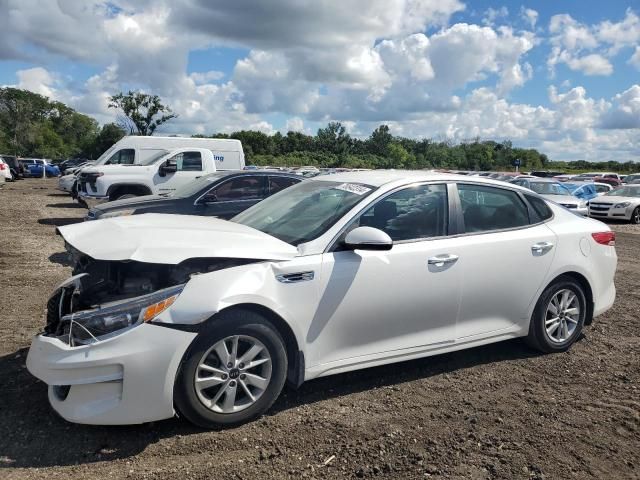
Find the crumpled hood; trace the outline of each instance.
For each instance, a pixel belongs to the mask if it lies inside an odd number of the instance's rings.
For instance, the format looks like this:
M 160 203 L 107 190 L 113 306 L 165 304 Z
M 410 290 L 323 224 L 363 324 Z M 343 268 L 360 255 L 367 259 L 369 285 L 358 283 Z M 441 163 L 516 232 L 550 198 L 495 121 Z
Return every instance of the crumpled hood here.
M 217 218 L 181 215 L 159 214 L 144 214 L 140 215 L 119 217 L 58 227 L 59 232 L 68 244 L 83 253 L 97 260 L 121 261 L 132 260 L 149 263 L 176 264 L 191 258 L 236 258 L 270 260 L 289 260 L 298 254 L 296 247 L 250 227 Z

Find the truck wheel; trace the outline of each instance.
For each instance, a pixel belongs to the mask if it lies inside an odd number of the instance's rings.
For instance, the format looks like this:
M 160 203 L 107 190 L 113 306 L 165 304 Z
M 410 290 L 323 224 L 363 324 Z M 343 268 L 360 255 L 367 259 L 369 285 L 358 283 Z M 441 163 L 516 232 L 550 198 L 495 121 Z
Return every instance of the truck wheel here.
M 115 200 L 121 200 L 126 199 L 133 198 L 137 197 L 137 195 L 129 193 L 125 194 L 123 194 L 116 197 Z
M 201 332 L 183 358 L 174 389 L 174 402 L 179 413 L 198 426 L 209 428 L 241 424 L 256 418 L 268 410 L 278 397 L 284 385 L 287 371 L 287 357 L 284 342 L 275 328 L 267 319 L 254 312 L 237 310 L 221 313 L 219 318 Z

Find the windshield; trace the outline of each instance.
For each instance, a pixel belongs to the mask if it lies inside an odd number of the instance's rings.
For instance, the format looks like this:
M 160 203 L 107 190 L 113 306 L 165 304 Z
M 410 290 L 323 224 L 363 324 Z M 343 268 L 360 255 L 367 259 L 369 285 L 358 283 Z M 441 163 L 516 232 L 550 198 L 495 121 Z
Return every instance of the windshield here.
M 288 188 L 272 196 L 234 217 L 232 221 L 254 228 L 295 246 L 312 240 L 323 234 L 353 207 L 375 190 L 372 186 L 356 183 L 347 183 L 324 181 L 307 181 Z
M 562 196 L 572 195 L 570 190 L 558 183 L 546 182 L 531 182 L 529 188 L 535 192 L 542 195 L 564 195 Z
M 640 185 L 629 185 L 623 187 L 617 188 L 609 192 L 605 193 L 605 196 L 612 196 L 635 197 L 640 197 Z
M 141 162 L 140 165 L 145 166 L 151 165 L 155 163 L 163 157 L 167 155 L 169 152 L 165 150 L 163 150 L 153 155 L 147 159 Z
M 171 195 L 172 197 L 179 198 L 187 198 L 199 192 L 212 184 L 219 179 L 227 175 L 229 173 L 216 173 L 201 177 L 190 182 L 176 189 Z

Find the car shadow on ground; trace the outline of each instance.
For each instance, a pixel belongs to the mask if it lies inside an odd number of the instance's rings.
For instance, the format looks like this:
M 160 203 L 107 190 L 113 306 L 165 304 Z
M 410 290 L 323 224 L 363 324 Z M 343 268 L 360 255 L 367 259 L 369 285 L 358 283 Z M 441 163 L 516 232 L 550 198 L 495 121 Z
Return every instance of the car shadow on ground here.
M 51 217 L 53 218 L 48 218 L 38 219 L 37 222 L 42 225 L 49 225 L 58 227 L 83 222 L 82 218 L 57 217 L 56 217 Z
M 202 430 L 176 418 L 159 422 L 130 426 L 88 426 L 69 423 L 57 416 L 47 402 L 47 386 L 30 375 L 25 366 L 28 348 L 23 349 L 0 358 L 0 386 L 3 384 L 0 421 L 0 468 L 20 467 L 34 468 L 83 464 L 132 457 L 163 438 L 200 434 Z M 514 340 L 453 353 L 326 377 L 307 382 L 296 391 L 287 386 L 266 417 L 272 417 L 289 409 L 369 390 L 427 378 L 484 364 L 539 356 L 519 340 Z
M 68 252 L 58 252 L 51 254 L 48 258 L 50 262 L 55 263 L 61 265 L 65 267 L 72 267 L 73 263 Z
M 68 193 L 64 193 L 60 192 L 61 193 L 51 193 L 47 194 L 47 196 L 52 197 L 69 197 L 69 195 Z
M 68 203 L 57 203 L 47 204 L 46 207 L 51 208 L 66 208 L 81 209 L 85 209 L 85 207 L 84 207 L 78 203 L 70 202 L 66 202 Z

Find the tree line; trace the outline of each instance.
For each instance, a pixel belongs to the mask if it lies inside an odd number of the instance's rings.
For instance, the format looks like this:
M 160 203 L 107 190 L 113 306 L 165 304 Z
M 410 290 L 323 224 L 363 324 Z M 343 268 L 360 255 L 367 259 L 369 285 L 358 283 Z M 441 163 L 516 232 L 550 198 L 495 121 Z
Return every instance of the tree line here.
M 61 102 L 53 101 L 42 95 L 25 90 L 7 87 L 0 89 L 0 153 L 28 157 L 56 159 L 77 158 L 96 158 L 124 135 L 124 131 L 116 124 L 107 124 L 101 127 L 95 119 L 78 112 Z
M 522 171 L 545 169 L 568 171 L 607 170 L 622 172 L 636 171 L 639 167 L 633 162 L 589 162 L 582 160 L 571 162 L 554 162 L 538 150 L 514 147 L 510 140 L 501 141 L 474 139 L 457 143 L 448 140 L 418 139 L 392 135 L 388 125 L 379 125 L 366 139 L 351 136 L 340 122 L 331 122 L 314 135 L 291 131 L 284 134 L 277 132 L 270 135 L 259 131 L 243 130 L 228 134 L 218 133 L 209 136 L 213 138 L 234 138 L 242 142 L 248 165 L 294 166 L 309 165 L 321 167 L 424 169 L 438 168 L 464 170 L 485 170 L 512 171 L 517 160 Z M 152 135 L 157 128 L 177 116 L 158 96 L 132 91 L 114 94 L 110 99 L 109 107 L 118 110 L 117 121 L 100 127 L 96 120 L 78 112 L 64 104 L 33 92 L 8 87 L 0 89 L 0 153 L 22 156 L 58 159 L 76 157 L 94 159 L 126 134 Z

